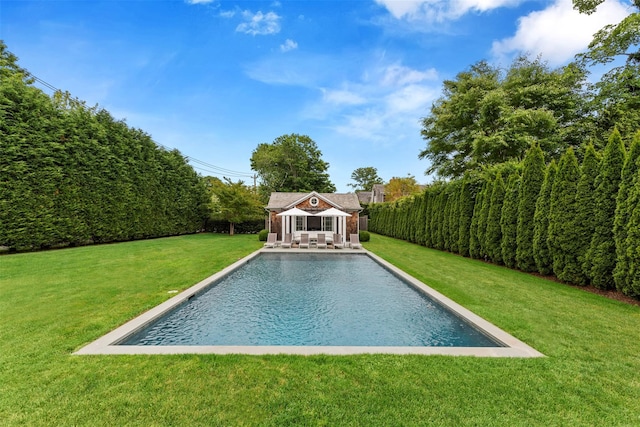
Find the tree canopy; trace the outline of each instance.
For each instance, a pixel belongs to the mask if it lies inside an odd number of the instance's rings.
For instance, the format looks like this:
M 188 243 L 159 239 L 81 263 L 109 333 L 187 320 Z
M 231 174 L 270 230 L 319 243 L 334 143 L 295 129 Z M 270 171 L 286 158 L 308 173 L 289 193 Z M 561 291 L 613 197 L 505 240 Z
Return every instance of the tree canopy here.
M 377 184 L 383 184 L 384 182 L 382 178 L 378 176 L 377 168 L 373 167 L 362 167 L 354 170 L 351 175 L 351 179 L 355 181 L 355 183 L 350 183 L 346 185 L 351 186 L 356 192 L 361 191 L 372 191 L 373 186 Z
M 218 178 L 212 177 L 205 178 L 211 197 L 211 218 L 223 220 L 229 222 L 229 234 L 233 236 L 235 224 L 258 219 L 264 217 L 263 205 L 255 191 L 246 185 L 241 180 L 234 182 L 227 178 L 223 181 Z
M 406 177 L 393 177 L 385 186 L 385 201 L 390 202 L 398 199 L 404 197 L 419 193 L 421 190 L 421 186 L 417 182 L 414 176 L 410 175 Z
M 336 188 L 330 180 L 327 171 L 330 165 L 321 158 L 322 154 L 317 145 L 309 136 L 294 134 L 279 136 L 272 144 L 262 143 L 253 151 L 250 161 L 252 170 L 256 171 L 260 180 L 260 194 L 266 198 L 272 192 L 306 192 L 310 191 L 325 192 L 335 192 Z
M 533 142 L 537 143 L 548 158 L 556 158 L 569 146 L 579 146 L 582 140 L 579 124 L 584 112 L 583 84 L 586 76 L 585 70 L 575 65 L 552 70 L 540 59 L 530 60 L 523 56 L 515 59 L 506 73 L 484 61 L 471 66 L 469 70 L 459 73 L 454 80 L 446 80 L 443 84 L 443 96 L 433 103 L 429 115 L 422 120 L 422 136 L 427 142 L 426 148 L 420 152 L 419 157 L 432 163 L 426 172 L 449 178 L 461 177 L 465 172 L 512 160 L 521 160 Z

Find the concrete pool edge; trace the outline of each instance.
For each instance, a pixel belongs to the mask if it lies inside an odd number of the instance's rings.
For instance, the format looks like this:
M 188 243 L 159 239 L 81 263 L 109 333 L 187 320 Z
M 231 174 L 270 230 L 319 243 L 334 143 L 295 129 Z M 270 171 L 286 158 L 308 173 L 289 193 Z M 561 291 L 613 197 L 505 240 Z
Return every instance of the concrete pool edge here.
M 162 303 L 76 351 L 73 355 L 162 354 L 235 354 L 258 355 L 280 354 L 301 355 L 353 355 L 357 354 L 442 355 L 489 357 L 516 357 L 520 358 L 545 357 L 541 353 L 443 295 L 374 254 L 364 249 L 352 250 L 348 249 L 335 251 L 323 249 L 317 250 L 308 250 L 286 249 L 281 252 L 307 252 L 330 253 L 339 256 L 340 253 L 358 253 L 368 256 L 394 274 L 400 277 L 417 290 L 424 293 L 490 337 L 504 345 L 504 347 L 417 347 L 335 346 L 155 346 L 121 345 L 117 344 L 152 321 L 193 297 L 211 284 L 242 266 L 261 253 L 274 252 L 274 249 L 261 249 L 254 252 Z

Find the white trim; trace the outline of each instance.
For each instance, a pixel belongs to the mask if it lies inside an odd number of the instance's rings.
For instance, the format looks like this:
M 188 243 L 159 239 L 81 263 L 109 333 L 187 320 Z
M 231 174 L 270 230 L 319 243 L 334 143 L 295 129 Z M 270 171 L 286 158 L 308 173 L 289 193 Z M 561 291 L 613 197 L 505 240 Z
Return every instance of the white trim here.
M 344 210 L 341 206 L 321 195 L 315 191 L 313 191 L 298 199 L 288 205 L 284 206 L 284 210 L 294 207 L 308 199 L 312 197 L 316 197 L 320 200 L 322 200 L 332 206 L 340 210 Z

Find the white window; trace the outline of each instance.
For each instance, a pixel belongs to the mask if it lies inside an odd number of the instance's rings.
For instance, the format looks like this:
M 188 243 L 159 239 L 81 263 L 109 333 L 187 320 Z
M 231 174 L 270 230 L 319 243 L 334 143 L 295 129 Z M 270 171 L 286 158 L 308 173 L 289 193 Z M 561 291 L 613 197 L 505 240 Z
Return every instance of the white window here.
M 331 217 L 324 217 L 323 220 L 324 224 L 323 225 L 323 230 L 326 231 L 333 231 L 333 218 Z
M 310 200 L 310 205 L 314 207 L 316 207 L 317 206 L 319 201 L 317 197 L 312 197 Z
M 296 231 L 306 230 L 305 221 L 305 217 L 300 216 L 296 216 L 295 232 Z

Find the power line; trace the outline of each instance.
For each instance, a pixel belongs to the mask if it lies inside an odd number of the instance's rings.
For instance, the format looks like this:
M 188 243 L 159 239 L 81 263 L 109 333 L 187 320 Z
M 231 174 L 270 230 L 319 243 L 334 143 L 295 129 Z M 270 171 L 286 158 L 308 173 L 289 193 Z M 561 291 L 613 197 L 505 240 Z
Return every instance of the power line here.
M 217 166 L 211 164 L 197 159 L 191 156 L 184 156 L 187 161 L 191 163 L 195 163 L 204 167 L 198 167 L 192 164 L 193 168 L 217 175 L 233 177 L 240 177 L 256 179 L 255 174 L 245 172 L 235 171 Z M 55 92 L 62 92 L 61 90 L 52 85 L 29 72 L 25 71 L 27 75 L 43 86 Z M 156 145 L 168 151 L 172 151 L 175 149 L 153 141 Z

